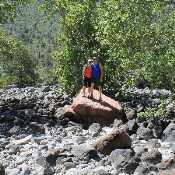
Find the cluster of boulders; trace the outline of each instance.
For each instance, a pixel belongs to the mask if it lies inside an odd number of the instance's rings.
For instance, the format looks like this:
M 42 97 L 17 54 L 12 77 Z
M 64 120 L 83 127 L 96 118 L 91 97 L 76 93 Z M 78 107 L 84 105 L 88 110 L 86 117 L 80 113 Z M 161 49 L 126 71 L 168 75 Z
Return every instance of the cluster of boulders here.
M 94 91 L 94 99 L 89 99 L 86 97 L 82 97 L 82 91 L 73 100 L 69 96 L 58 91 L 59 86 L 43 86 L 41 87 L 13 88 L 0 90 L 0 175 L 97 175 L 120 175 L 121 172 L 127 175 L 132 175 L 170 174 L 172 175 L 175 167 L 175 136 L 174 107 L 172 93 L 166 90 L 159 90 L 141 89 L 133 88 L 128 90 L 127 94 L 118 101 L 119 97 L 114 100 L 104 95 L 102 97 L 102 101 L 99 101 L 98 91 Z M 140 119 L 138 114 L 148 108 L 155 108 L 160 102 L 163 97 L 166 102 L 167 119 L 160 118 Z
M 70 104 L 71 100 L 67 95 L 63 94 L 57 92 L 57 86 L 50 87 L 48 86 L 43 86 L 40 88 L 29 87 L 18 89 L 20 88 L 2 89 L 0 91 L 0 123 L 1 133 L 7 134 L 11 135 L 29 131 L 30 130 L 34 132 L 39 132 L 44 133 L 44 125 L 55 121 L 54 117 L 58 115 L 58 110 L 59 112 L 60 116 L 64 106 Z

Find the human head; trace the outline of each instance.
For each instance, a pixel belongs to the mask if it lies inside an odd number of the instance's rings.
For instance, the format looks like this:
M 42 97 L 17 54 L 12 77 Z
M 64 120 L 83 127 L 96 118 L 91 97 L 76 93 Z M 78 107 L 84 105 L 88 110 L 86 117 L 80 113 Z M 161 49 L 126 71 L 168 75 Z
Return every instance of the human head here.
M 93 63 L 97 63 L 97 57 L 94 56 L 93 59 Z
M 90 57 L 88 60 L 88 64 L 91 64 L 92 63 L 92 59 Z

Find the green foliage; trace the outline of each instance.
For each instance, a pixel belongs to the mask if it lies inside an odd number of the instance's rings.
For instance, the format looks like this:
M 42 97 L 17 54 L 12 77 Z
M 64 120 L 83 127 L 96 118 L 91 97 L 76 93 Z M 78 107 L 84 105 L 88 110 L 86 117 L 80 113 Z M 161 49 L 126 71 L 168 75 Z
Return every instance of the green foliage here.
M 92 18 L 94 14 L 95 8 L 95 2 L 91 1 L 60 1 L 63 3 L 58 3 L 64 13 L 62 13 L 62 18 L 60 22 L 62 25 L 62 31 L 58 37 L 58 42 L 61 48 L 54 52 L 54 57 L 57 62 L 57 73 L 59 76 L 59 78 L 64 85 L 66 91 L 70 92 L 74 94 L 80 88 L 82 80 L 82 68 L 88 58 L 95 54 L 100 56 L 104 53 L 100 51 L 100 47 L 98 43 L 95 38 L 95 30 L 93 25 Z
M 18 41 L 14 38 L 10 37 L 7 35 L 1 30 L 0 33 L 0 63 L 1 73 L 0 71 L 1 84 L 4 85 L 8 84 L 10 82 L 16 83 L 20 86 L 24 86 L 22 85 L 33 83 L 37 77 L 35 73 L 35 69 L 34 62 L 28 50 Z
M 159 103 L 158 107 L 151 108 L 147 108 L 144 112 L 141 112 L 137 114 L 138 116 L 138 118 L 144 119 L 148 120 L 146 119 L 157 118 L 165 119 L 166 117 L 166 107 L 167 105 L 165 100 L 162 100 L 160 104 Z
M 100 59 L 105 65 L 105 85 L 104 89 L 109 92 L 116 92 L 117 89 L 124 89 L 129 86 L 134 85 L 136 81 L 139 77 L 145 77 L 153 88 L 155 87 L 162 88 L 173 89 L 175 84 L 174 78 L 175 74 L 173 70 L 175 66 L 174 50 L 175 40 L 174 28 L 175 24 L 175 9 L 169 2 L 159 1 L 127 1 L 121 0 L 117 1 L 113 0 L 106 0 L 97 2 L 88 0 L 80 1 L 67 0 L 65 1 L 59 1 L 59 7 L 61 6 L 64 12 L 62 16 L 62 33 L 58 36 L 58 40 L 61 45 L 60 49 L 56 51 L 54 55 L 58 62 L 57 71 L 58 74 L 65 86 L 66 90 L 71 91 L 75 91 L 81 86 L 81 70 L 83 65 L 88 57 L 94 54 L 98 55 Z
M 14 19 L 15 15 L 16 17 L 16 7 L 20 4 L 26 4 L 31 3 L 34 1 L 32 0 L 12 0 L 14 1 L 10 0 L 12 1 L 8 0 L 0 0 L 0 24 L 4 23 L 10 18 L 11 20 Z

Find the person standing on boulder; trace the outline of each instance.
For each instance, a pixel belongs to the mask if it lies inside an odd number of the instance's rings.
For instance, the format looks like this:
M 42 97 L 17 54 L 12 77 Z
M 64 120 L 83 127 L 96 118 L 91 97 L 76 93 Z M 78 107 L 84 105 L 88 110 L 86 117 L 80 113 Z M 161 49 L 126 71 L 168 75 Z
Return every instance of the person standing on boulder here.
M 98 87 L 100 96 L 99 100 L 101 101 L 102 99 L 102 88 L 103 72 L 103 67 L 101 63 L 98 63 L 97 58 L 95 57 L 93 57 L 93 62 L 91 66 L 92 68 L 92 76 L 91 91 L 91 98 L 93 98 L 93 93 L 94 87 Z
M 92 61 L 93 60 L 89 59 L 87 64 L 85 66 L 84 64 L 82 75 L 83 73 L 83 94 L 84 98 L 85 96 L 86 87 L 88 87 L 88 99 L 91 95 L 91 85 L 92 73 L 92 69 L 91 65 Z

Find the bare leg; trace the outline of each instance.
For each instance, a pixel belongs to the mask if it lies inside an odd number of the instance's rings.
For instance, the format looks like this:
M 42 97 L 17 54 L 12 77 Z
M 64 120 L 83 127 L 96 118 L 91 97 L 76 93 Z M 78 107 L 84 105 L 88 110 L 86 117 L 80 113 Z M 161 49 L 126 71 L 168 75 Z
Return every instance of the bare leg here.
M 85 94 L 86 86 L 83 86 L 83 97 L 85 97 Z
M 99 99 L 101 102 L 102 98 L 102 88 L 103 87 L 99 86 L 99 95 L 100 95 Z
M 94 83 L 92 83 L 91 86 L 91 98 L 93 98 L 94 85 Z
M 91 95 L 91 87 L 88 87 L 88 97 L 92 96 Z

